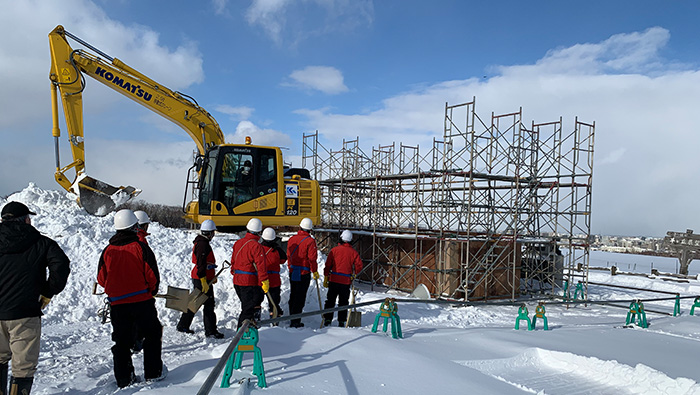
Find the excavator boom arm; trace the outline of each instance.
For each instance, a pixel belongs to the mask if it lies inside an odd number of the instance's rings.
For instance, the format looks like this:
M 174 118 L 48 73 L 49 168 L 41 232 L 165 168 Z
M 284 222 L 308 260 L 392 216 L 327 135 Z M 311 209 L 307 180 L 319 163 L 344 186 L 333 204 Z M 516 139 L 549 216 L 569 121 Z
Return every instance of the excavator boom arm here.
M 66 189 L 79 195 L 79 202 L 91 214 L 104 215 L 114 209 L 117 204 L 134 196 L 141 191 L 131 187 L 121 187 L 117 188 L 87 176 L 85 172 L 85 152 L 84 143 L 82 93 L 85 87 L 85 74 L 175 123 L 184 129 L 193 140 L 200 155 L 204 155 L 209 147 L 225 144 L 224 135 L 215 119 L 193 100 L 154 81 L 118 59 L 113 58 L 68 32 L 60 24 L 49 35 L 51 62 L 50 78 L 52 86 L 53 135 L 56 141 L 56 180 Z M 59 156 L 58 142 L 60 135 L 58 120 L 58 96 L 62 102 L 73 160 L 68 166 L 61 167 Z M 73 50 L 68 41 L 69 37 L 93 51 L 93 54 L 84 49 Z M 73 182 L 69 181 L 65 173 L 73 167 L 76 173 Z M 89 194 L 89 203 L 86 198 Z

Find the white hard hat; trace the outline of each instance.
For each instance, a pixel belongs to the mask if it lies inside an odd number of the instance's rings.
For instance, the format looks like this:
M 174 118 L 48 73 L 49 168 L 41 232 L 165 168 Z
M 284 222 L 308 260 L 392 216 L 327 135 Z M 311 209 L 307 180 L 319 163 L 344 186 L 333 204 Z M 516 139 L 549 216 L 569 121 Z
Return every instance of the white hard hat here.
M 265 228 L 262 234 L 262 239 L 268 241 L 270 241 L 275 240 L 276 236 L 276 233 L 274 229 L 269 227 L 267 228 Z
M 214 231 L 217 229 L 215 224 L 213 220 L 208 219 L 204 221 L 203 221 L 201 225 L 200 230 L 204 232 L 209 231 Z
M 117 212 L 114 217 L 114 225 L 116 230 L 121 230 L 128 229 L 138 223 L 138 219 L 134 213 L 134 212 L 128 209 L 122 209 Z
M 251 218 L 246 225 L 247 231 L 257 233 L 262 231 L 262 221 L 257 218 Z
M 340 236 L 341 240 L 347 243 L 351 242 L 353 237 L 353 236 L 352 232 L 348 230 L 344 230 L 341 234 Z
M 134 215 L 137 217 L 139 225 L 148 224 L 151 222 L 149 217 L 145 211 L 139 210 L 134 212 Z
M 307 218 L 303 218 L 300 223 L 300 225 L 301 229 L 306 230 L 312 230 L 313 228 L 313 224 L 311 219 Z

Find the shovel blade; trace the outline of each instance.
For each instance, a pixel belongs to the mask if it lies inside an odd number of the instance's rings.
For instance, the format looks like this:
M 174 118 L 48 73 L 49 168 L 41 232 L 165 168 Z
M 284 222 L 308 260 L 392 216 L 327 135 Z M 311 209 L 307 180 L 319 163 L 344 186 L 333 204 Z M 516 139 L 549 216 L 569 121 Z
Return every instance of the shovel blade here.
M 188 299 L 188 309 L 194 313 L 196 313 L 203 304 L 207 300 L 208 296 L 197 289 L 195 289 L 189 294 Z
M 350 311 L 349 314 L 347 325 L 347 327 L 361 327 L 362 325 L 361 321 L 362 315 L 362 313 L 358 311 Z
M 166 301 L 165 303 L 165 307 L 183 312 L 187 312 L 188 308 L 188 302 L 189 290 L 170 286 L 168 286 L 167 294 L 166 292 L 165 297 Z

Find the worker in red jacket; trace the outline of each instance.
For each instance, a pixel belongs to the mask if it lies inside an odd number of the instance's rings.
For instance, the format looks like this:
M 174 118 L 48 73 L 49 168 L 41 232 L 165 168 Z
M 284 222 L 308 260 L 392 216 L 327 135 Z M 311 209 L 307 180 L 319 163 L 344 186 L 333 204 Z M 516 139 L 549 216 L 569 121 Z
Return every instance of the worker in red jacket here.
M 110 303 L 110 313 L 113 330 L 112 337 L 115 344 L 112 348 L 115 378 L 119 387 L 123 388 L 137 381 L 131 357 L 131 347 L 133 344 L 135 327 L 144 337 L 143 349 L 144 355 L 144 376 L 147 381 L 161 381 L 167 374 L 167 369 L 161 360 L 162 336 L 162 326 L 158 318 L 153 296 L 157 293 L 160 280 L 159 272 L 155 256 L 148 245 L 138 240 L 137 231 L 137 218 L 131 210 L 124 209 L 117 212 L 114 217 L 116 233 L 109 241 L 109 245 L 103 250 L 99 260 L 97 280 L 104 289 Z
M 281 298 L 280 293 L 281 288 L 280 267 L 287 259 L 286 253 L 277 243 L 276 231 L 270 227 L 264 229 L 262 236 L 262 244 L 266 262 L 270 285 L 269 292 L 272 302 L 276 308 L 278 316 L 282 316 L 283 312 L 280 306 L 280 302 Z M 273 314 L 273 305 L 269 305 L 270 317 L 271 319 Z
M 217 266 L 216 261 L 210 242 L 213 238 L 216 230 L 216 224 L 211 220 L 206 220 L 202 222 L 200 229 L 200 235 L 197 235 L 194 241 L 192 256 L 192 262 L 194 266 L 191 272 L 191 277 L 194 289 L 198 290 L 208 296 L 203 305 L 203 318 L 206 337 L 220 339 L 225 336 L 217 330 L 217 320 L 215 312 L 215 301 L 213 284 L 217 282 L 215 270 Z M 176 327 L 179 332 L 193 334 L 194 332 L 190 327 L 196 312 L 189 311 L 183 313 Z
M 356 274 L 362 270 L 363 264 L 358 252 L 352 247 L 351 243 L 353 235 L 349 230 L 345 230 L 341 233 L 339 244 L 331 250 L 326 260 L 324 271 L 324 287 L 328 288 L 327 298 L 325 302 L 324 309 L 334 308 L 337 298 L 339 307 L 348 305 L 350 293 L 350 286 Z M 338 324 L 341 328 L 345 326 L 347 317 L 347 310 L 340 310 L 338 313 Z M 329 326 L 333 318 L 333 312 L 324 314 L 324 326 Z
M 241 312 L 238 319 L 237 328 L 240 328 L 246 319 L 260 320 L 261 306 L 264 296 L 269 290 L 270 284 L 268 278 L 267 267 L 263 249 L 259 241 L 262 230 L 262 222 L 255 217 L 248 221 L 246 235 L 234 244 L 231 261 L 234 287 L 241 302 Z
M 140 241 L 145 242 L 143 243 L 149 244 L 145 236 L 151 235 L 147 231 L 150 223 L 150 219 L 148 215 L 145 211 L 139 210 L 134 212 L 138 220 L 138 226 L 137 235 Z
M 288 265 L 290 276 L 290 294 L 289 305 L 290 315 L 303 313 L 306 297 L 312 275 L 316 281 L 319 277 L 317 270 L 317 249 L 315 240 L 311 235 L 313 224 L 310 218 L 304 218 L 300 223 L 300 229 L 297 234 L 288 239 L 287 250 Z M 292 319 L 289 327 L 298 328 L 304 326 L 300 319 Z

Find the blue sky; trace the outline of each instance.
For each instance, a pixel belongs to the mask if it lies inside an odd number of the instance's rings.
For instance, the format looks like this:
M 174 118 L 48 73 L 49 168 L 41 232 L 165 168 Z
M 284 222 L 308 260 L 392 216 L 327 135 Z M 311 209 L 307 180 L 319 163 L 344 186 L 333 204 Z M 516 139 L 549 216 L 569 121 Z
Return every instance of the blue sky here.
M 343 139 L 359 137 L 364 148 L 397 142 L 425 146 L 442 133 L 444 105 L 465 102 L 477 96 L 477 114 L 506 113 L 523 108 L 524 122 L 564 119 L 564 125 L 573 125 L 574 117 L 597 124 L 592 229 L 594 233 L 663 236 L 667 230 L 685 230 L 700 222 L 700 213 L 693 209 L 700 190 L 695 169 L 700 168 L 699 141 L 694 114 L 700 106 L 700 28 L 695 20 L 700 13 L 699 2 L 606 1 L 580 2 L 523 2 L 306 0 L 210 1 L 101 1 L 73 0 L 57 2 L 0 0 L 3 11 L 0 22 L 6 38 L 0 44 L 0 99 L 3 167 L 0 171 L 0 194 L 7 195 L 33 182 L 44 188 L 60 189 L 53 179 L 54 168 L 48 79 L 49 59 L 47 34 L 58 24 L 114 57 L 119 58 L 164 85 L 192 96 L 217 119 L 229 142 L 242 142 L 245 135 L 251 135 L 256 143 L 288 147 L 284 154 L 298 166 L 303 134 L 319 129 L 326 147 L 338 149 Z M 116 185 L 133 185 L 143 189 L 143 200 L 180 205 L 193 144 L 177 126 L 88 79 L 84 97 L 88 173 Z M 64 126 L 62 165 L 70 162 Z

